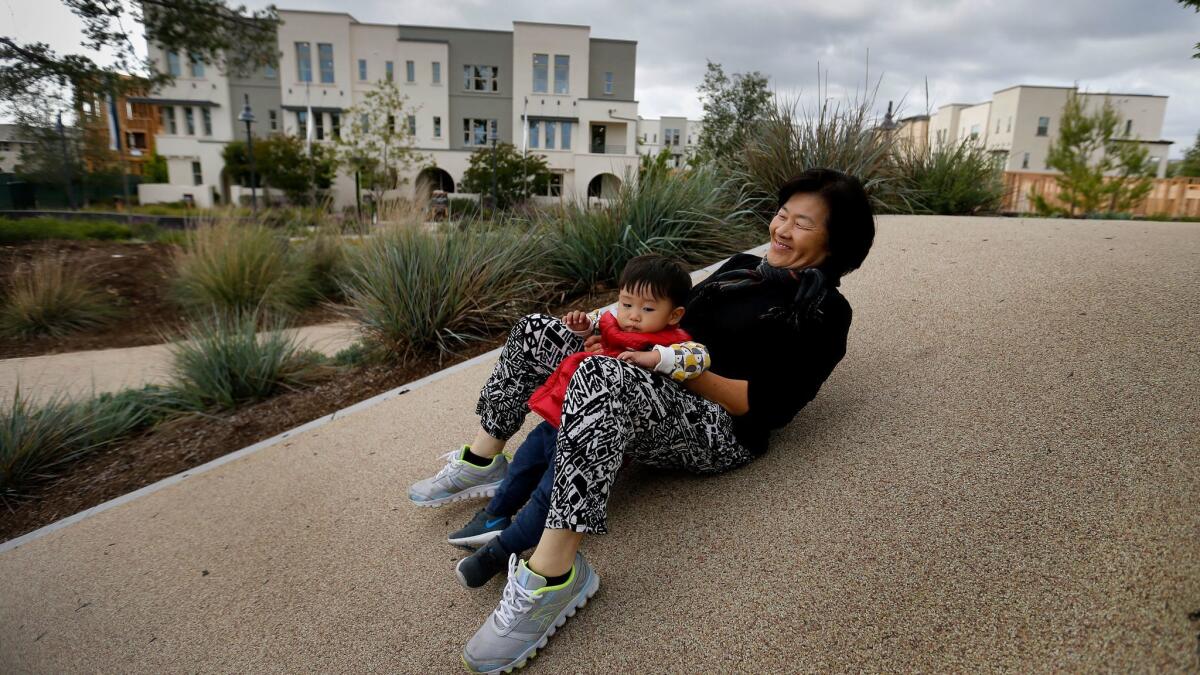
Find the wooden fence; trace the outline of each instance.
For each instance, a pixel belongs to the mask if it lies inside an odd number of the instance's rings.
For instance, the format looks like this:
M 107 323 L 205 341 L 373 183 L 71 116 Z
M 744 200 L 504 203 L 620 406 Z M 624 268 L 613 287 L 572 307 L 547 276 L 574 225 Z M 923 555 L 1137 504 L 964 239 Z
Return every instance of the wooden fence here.
M 1133 215 L 1143 216 L 1162 215 L 1173 217 L 1200 217 L 1200 178 L 1156 178 L 1154 186 L 1146 199 L 1137 207 L 1132 210 Z M 1054 204 L 1060 203 L 1057 198 L 1060 189 L 1055 180 L 1057 174 L 1021 172 L 1005 172 L 1005 196 L 1002 210 L 1006 212 L 1027 213 L 1036 211 L 1030 194 L 1041 195 Z

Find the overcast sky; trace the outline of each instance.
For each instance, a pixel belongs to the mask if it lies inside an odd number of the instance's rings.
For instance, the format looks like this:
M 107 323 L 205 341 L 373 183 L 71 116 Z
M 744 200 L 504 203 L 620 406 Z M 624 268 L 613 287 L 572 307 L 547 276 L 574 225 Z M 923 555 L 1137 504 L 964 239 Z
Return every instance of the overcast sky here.
M 1086 90 L 1165 95 L 1169 97 L 1163 136 L 1175 142 L 1169 156 L 1179 158 L 1200 131 L 1200 59 L 1191 58 L 1194 44 L 1200 40 L 1200 15 L 1171 0 L 825 0 L 820 2 L 768 0 L 691 0 L 687 2 L 529 0 L 279 0 L 281 8 L 348 12 L 360 21 L 510 30 L 513 19 L 590 25 L 594 36 L 638 41 L 637 92 L 640 114 L 651 119 L 666 114 L 703 115 L 695 89 L 704 74 L 706 59 L 721 63 L 729 73 L 757 70 L 770 76 L 774 90 L 815 103 L 818 61 L 829 74 L 829 95 L 842 96 L 862 90 L 868 48 L 871 85 L 882 75 L 875 103 L 881 114 L 889 100 L 904 101 L 903 114 L 925 113 L 925 77 L 929 85 L 929 106 L 988 100 L 994 91 L 1016 84 L 1069 85 L 1076 82 Z M 61 51 L 79 52 L 79 23 L 57 0 L 0 0 L 0 32 L 25 41 L 44 41 Z M 258 0 L 241 0 L 253 8 L 269 4 Z

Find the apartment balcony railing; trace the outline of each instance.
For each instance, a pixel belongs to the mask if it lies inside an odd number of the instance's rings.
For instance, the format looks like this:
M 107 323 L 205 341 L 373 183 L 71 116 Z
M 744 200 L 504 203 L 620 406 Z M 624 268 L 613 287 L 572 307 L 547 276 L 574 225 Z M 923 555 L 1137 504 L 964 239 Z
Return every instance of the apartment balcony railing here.
M 627 146 L 621 145 L 606 145 L 602 146 L 592 146 L 591 150 L 592 154 L 627 154 L 626 152 Z

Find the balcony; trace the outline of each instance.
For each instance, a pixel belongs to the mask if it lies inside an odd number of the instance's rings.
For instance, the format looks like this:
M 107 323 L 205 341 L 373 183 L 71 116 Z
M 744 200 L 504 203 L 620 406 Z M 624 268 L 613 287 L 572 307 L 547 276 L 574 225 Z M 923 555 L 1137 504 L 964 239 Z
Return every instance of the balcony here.
M 622 155 L 627 154 L 626 151 L 627 147 L 623 145 L 593 145 L 590 150 L 592 154 L 617 154 Z

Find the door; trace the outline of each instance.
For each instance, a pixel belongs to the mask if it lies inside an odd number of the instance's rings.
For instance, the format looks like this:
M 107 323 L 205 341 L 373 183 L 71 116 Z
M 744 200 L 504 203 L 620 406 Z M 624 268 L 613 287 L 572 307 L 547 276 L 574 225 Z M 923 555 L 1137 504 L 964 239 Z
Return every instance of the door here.
M 600 125 L 592 125 L 591 130 L 591 152 L 595 154 L 603 154 L 605 151 L 606 126 Z

